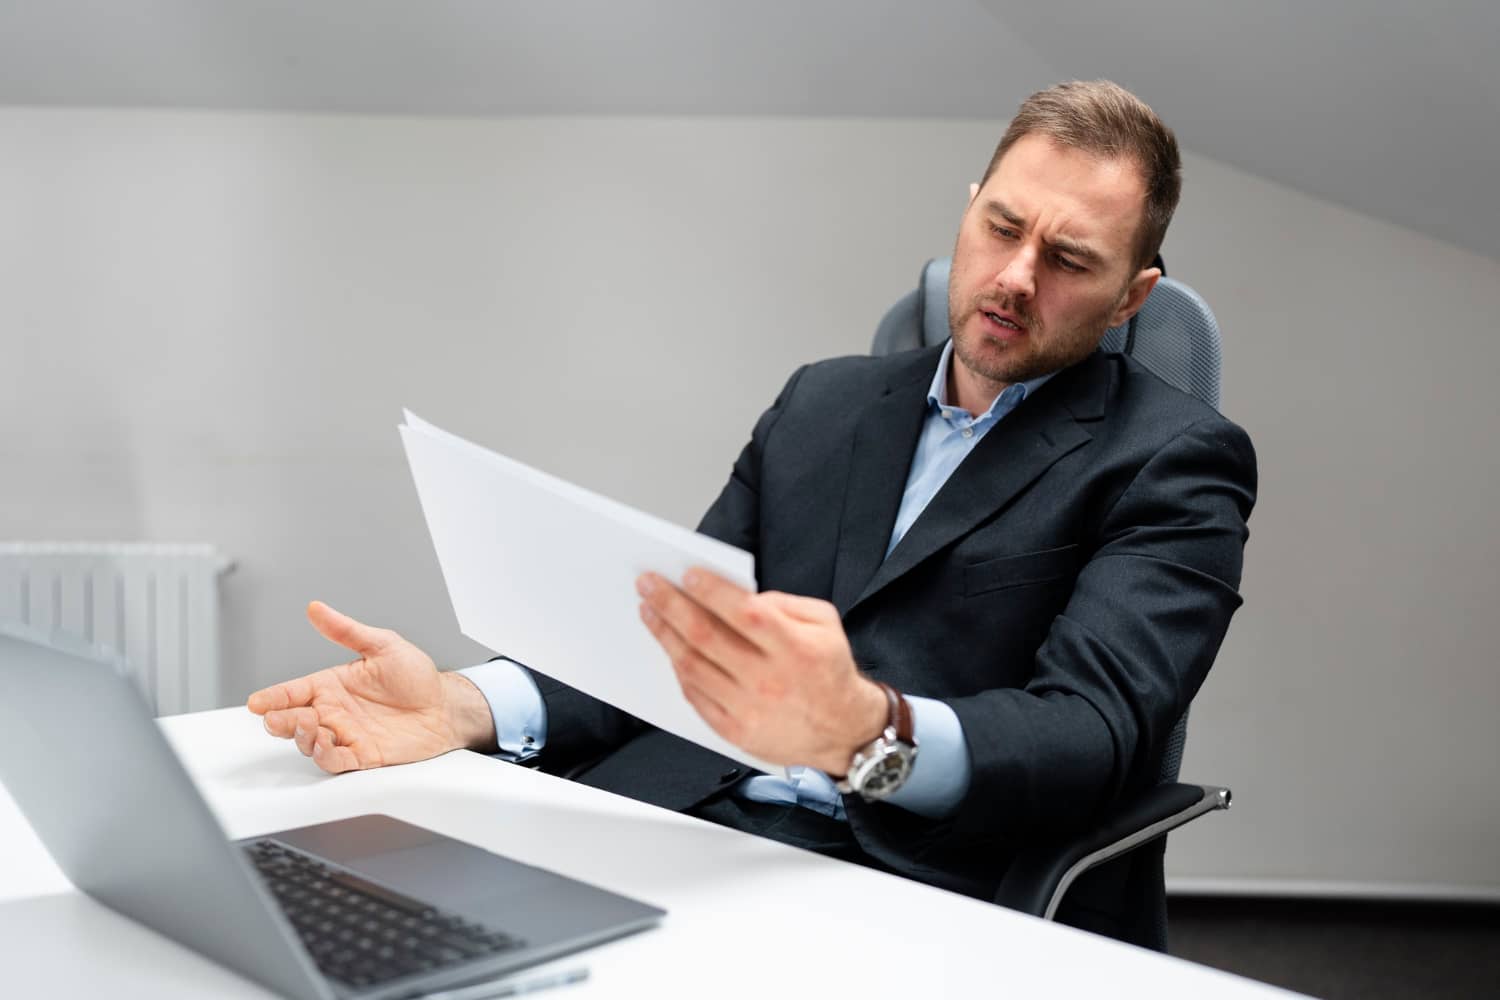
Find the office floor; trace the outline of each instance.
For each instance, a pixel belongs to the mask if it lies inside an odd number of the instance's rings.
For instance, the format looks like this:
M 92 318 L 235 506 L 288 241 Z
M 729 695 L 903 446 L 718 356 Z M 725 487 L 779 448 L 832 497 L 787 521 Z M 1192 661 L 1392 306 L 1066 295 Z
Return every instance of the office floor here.
M 1174 897 L 1169 900 L 1170 950 L 1174 956 L 1330 1000 L 1402 998 L 1500 998 L 1500 906 L 1190 897 Z

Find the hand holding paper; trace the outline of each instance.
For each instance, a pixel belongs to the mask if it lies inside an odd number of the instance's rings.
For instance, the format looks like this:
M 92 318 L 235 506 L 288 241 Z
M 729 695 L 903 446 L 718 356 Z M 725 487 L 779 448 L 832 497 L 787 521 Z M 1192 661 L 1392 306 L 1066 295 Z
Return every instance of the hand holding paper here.
M 717 733 L 750 752 L 786 765 L 811 765 L 833 775 L 843 775 L 856 749 L 872 739 L 884 727 L 889 709 L 883 691 L 859 674 L 837 610 L 827 601 L 775 592 L 757 594 L 696 567 L 686 573 L 681 590 L 654 574 L 644 574 L 636 584 L 643 599 L 640 616 L 668 654 L 687 699 Z

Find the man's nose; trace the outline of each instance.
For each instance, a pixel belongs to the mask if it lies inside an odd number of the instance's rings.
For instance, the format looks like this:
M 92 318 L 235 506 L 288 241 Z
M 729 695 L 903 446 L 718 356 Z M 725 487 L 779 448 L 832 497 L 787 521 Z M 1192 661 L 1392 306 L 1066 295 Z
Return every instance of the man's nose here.
M 1008 260 L 1005 265 L 995 276 L 995 284 L 1007 295 L 1030 298 L 1035 294 L 1035 275 L 1036 251 L 1030 247 L 1020 247 Z

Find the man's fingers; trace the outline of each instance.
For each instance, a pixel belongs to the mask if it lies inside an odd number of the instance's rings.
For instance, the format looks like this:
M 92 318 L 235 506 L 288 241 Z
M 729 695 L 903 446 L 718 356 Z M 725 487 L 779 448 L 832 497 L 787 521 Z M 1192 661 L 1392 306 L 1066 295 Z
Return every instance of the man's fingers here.
M 684 695 L 690 704 L 711 728 L 729 741 L 738 745 L 743 733 L 735 718 L 727 709 L 712 698 L 695 688 L 684 688 Z
M 283 710 L 310 704 L 314 694 L 314 686 L 311 679 L 312 674 L 303 677 L 271 686 L 252 693 L 247 700 L 247 706 L 254 714 L 265 715 L 270 712 Z
M 779 645 L 775 622 L 766 616 L 763 602 L 758 601 L 756 594 L 704 568 L 694 566 L 684 574 L 682 592 L 756 646 L 769 651 Z
M 293 739 L 299 751 L 306 756 L 312 756 L 314 743 L 319 729 L 315 726 L 311 728 L 299 725 L 294 731 Z
M 363 767 L 351 747 L 340 745 L 333 729 L 318 724 L 316 713 L 311 709 L 297 709 L 284 712 L 267 714 L 266 724 L 268 731 L 293 739 L 298 750 L 305 756 L 310 757 L 319 768 L 331 774 L 337 774 Z
M 637 587 L 646 605 L 672 627 L 689 646 L 734 675 L 747 657 L 759 657 L 765 648 L 753 640 L 742 630 L 751 629 L 762 632 L 752 616 L 740 615 L 738 621 L 721 616 L 658 575 L 649 573 L 638 578 Z M 720 592 L 719 603 L 727 609 L 734 599 Z M 727 588 L 735 586 L 720 578 L 715 578 Z
M 685 694 L 689 687 L 700 690 L 720 703 L 732 702 L 737 698 L 735 680 L 716 664 L 708 660 L 688 645 L 672 626 L 643 604 L 640 609 L 642 619 L 669 657 Z
M 356 755 L 351 748 L 338 745 L 332 731 L 326 727 L 318 730 L 310 755 L 319 768 L 331 774 L 336 774 L 351 770 L 359 769 L 360 765 Z
M 377 655 L 390 640 L 390 633 L 386 630 L 368 626 L 346 615 L 319 601 L 312 601 L 307 608 L 307 616 L 312 625 L 326 638 L 364 656 Z
M 293 738 L 299 728 L 313 732 L 320 723 L 318 711 L 310 707 L 295 708 L 266 712 L 264 720 L 264 727 L 269 734 L 282 738 Z

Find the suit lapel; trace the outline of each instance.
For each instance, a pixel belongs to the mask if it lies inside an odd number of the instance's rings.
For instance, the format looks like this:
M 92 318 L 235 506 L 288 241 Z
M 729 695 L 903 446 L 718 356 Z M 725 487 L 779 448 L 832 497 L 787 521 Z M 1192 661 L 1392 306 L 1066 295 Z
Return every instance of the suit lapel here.
M 1097 353 L 1081 363 L 1059 374 L 994 427 L 962 462 L 884 562 L 871 563 L 864 543 L 852 550 L 858 561 L 847 570 L 851 580 L 844 583 L 844 547 L 840 547 L 840 566 L 835 575 L 835 603 L 844 614 L 991 517 L 1065 455 L 1092 439 L 1080 422 L 1102 417 L 1109 379 L 1108 363 Z M 881 503 L 864 508 L 860 516 L 878 519 L 882 553 L 896 516 L 917 434 L 912 430 L 908 438 L 884 438 L 886 449 L 897 449 L 903 439 L 908 445 L 893 459 L 885 457 L 883 471 L 899 465 L 894 488 L 883 484 L 870 492 L 880 494 Z M 874 475 L 879 465 L 872 457 L 861 462 L 856 454 L 856 467 Z M 840 586 L 855 587 L 860 580 L 867 581 L 852 600 L 846 600 Z M 851 495 L 859 492 L 851 476 Z M 919 409 L 915 427 L 920 428 L 922 413 Z M 846 535 L 850 508 L 846 502 Z
M 926 350 L 923 362 L 893 375 L 886 392 L 867 409 L 855 429 L 842 515 L 831 598 L 840 611 L 846 610 L 881 564 L 899 508 L 910 466 L 926 412 L 928 391 L 941 349 Z

